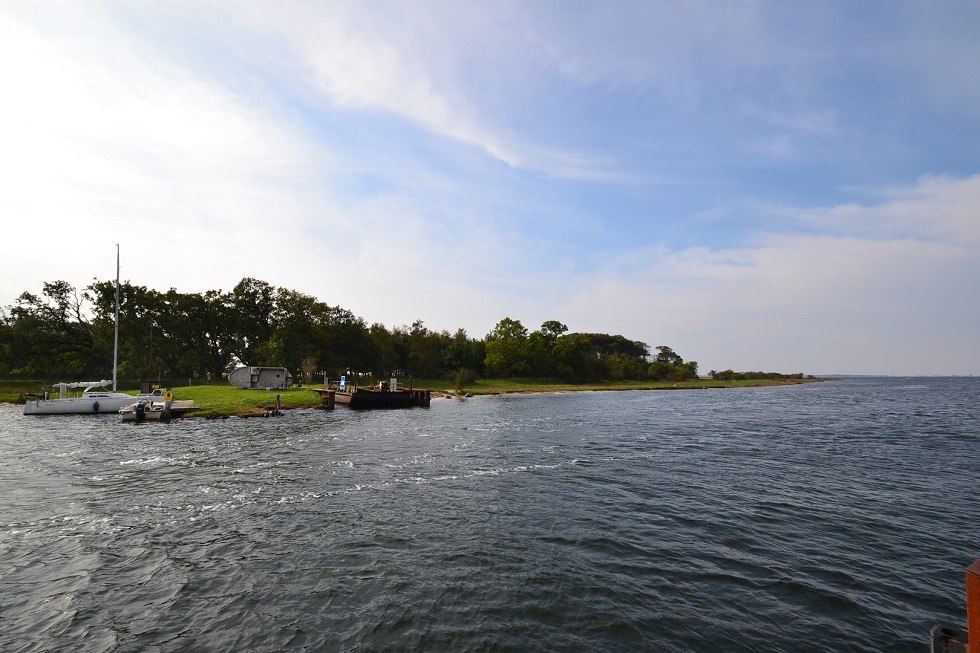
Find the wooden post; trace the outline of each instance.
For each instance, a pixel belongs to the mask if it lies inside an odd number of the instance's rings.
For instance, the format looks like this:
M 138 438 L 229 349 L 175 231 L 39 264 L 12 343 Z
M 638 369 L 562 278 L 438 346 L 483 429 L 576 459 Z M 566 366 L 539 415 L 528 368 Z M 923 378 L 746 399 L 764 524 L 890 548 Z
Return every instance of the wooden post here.
M 969 635 L 968 653 L 980 653 L 980 558 L 966 568 L 966 592 L 967 614 L 967 628 Z
M 334 410 L 335 404 L 335 390 L 329 390 L 326 394 L 326 410 Z

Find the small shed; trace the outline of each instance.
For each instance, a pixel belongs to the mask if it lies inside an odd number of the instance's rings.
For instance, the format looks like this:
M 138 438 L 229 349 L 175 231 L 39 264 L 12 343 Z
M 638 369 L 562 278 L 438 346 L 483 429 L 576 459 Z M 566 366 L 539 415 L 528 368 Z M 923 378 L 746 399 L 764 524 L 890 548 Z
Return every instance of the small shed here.
M 228 379 L 231 384 L 242 389 L 284 389 L 292 385 L 292 376 L 285 367 L 241 366 L 235 369 L 229 374 Z

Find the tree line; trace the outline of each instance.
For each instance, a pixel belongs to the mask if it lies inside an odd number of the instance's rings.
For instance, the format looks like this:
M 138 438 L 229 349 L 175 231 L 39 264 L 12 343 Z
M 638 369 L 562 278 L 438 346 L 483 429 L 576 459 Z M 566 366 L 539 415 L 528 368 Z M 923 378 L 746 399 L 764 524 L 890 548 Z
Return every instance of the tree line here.
M 658 346 L 654 355 L 647 344 L 617 335 L 571 332 L 560 321 L 547 321 L 531 332 L 520 321 L 505 317 L 483 338 L 471 338 L 463 328 L 452 333 L 428 329 L 422 321 L 390 329 L 379 323 L 370 324 L 344 308 L 329 305 L 311 296 L 246 277 L 229 292 L 181 293 L 173 289 L 163 293 L 123 281 L 119 288 L 119 377 L 132 381 L 164 381 L 174 379 L 218 379 L 238 365 L 283 366 L 305 382 L 355 371 L 380 377 L 455 378 L 461 383 L 479 378 L 531 377 L 575 381 L 670 379 L 675 380 L 697 378 L 697 361 L 686 361 L 668 346 Z M 97 281 L 80 291 L 63 280 L 44 284 L 42 294 L 22 293 L 13 305 L 0 310 L 0 375 L 38 378 L 110 378 L 112 368 L 116 285 L 111 281 Z

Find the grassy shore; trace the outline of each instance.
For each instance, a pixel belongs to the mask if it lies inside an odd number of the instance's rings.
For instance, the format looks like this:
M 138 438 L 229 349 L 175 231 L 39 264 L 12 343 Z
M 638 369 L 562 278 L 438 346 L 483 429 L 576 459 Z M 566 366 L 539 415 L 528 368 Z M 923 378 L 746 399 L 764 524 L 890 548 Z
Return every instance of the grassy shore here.
M 321 396 L 310 387 L 295 387 L 284 390 L 241 390 L 227 383 L 209 385 L 185 386 L 172 388 L 175 400 L 193 400 L 198 409 L 189 416 L 212 418 L 239 416 L 243 417 L 264 415 L 275 407 L 277 398 L 282 409 L 316 407 L 321 405 Z M 528 379 L 492 379 L 476 381 L 465 386 L 462 393 L 472 396 L 517 393 L 573 392 L 582 391 L 674 390 L 773 386 L 814 382 L 818 379 L 716 381 L 707 379 L 678 382 L 669 381 L 659 382 L 617 381 L 577 384 Z M 37 392 L 43 384 L 36 381 L 0 380 L 0 402 L 21 403 L 25 392 Z M 436 396 L 456 394 L 455 384 L 447 380 L 418 380 L 403 383 L 403 387 L 430 388 Z M 123 387 L 123 391 L 136 392 Z
M 266 414 L 276 406 L 277 395 L 282 409 L 319 406 L 321 400 L 319 394 L 311 389 L 299 387 L 276 391 L 252 390 L 242 390 L 225 382 L 220 384 L 172 387 L 174 400 L 193 400 L 198 409 L 187 415 L 200 417 L 257 416 Z M 38 392 L 45 383 L 36 381 L 0 380 L 0 402 L 22 403 L 25 392 Z M 120 391 L 136 394 L 137 390 L 121 386 Z

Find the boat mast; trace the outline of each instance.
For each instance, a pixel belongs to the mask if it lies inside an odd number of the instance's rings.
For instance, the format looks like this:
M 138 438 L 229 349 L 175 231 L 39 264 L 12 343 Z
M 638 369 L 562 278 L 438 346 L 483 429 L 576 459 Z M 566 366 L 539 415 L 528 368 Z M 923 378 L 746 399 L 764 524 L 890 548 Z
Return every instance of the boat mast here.
M 115 392 L 117 389 L 117 374 L 118 352 L 119 326 L 120 283 L 119 282 L 119 264 L 120 260 L 119 245 L 117 242 L 117 270 L 115 288 L 115 326 L 114 341 L 113 364 L 112 391 Z

